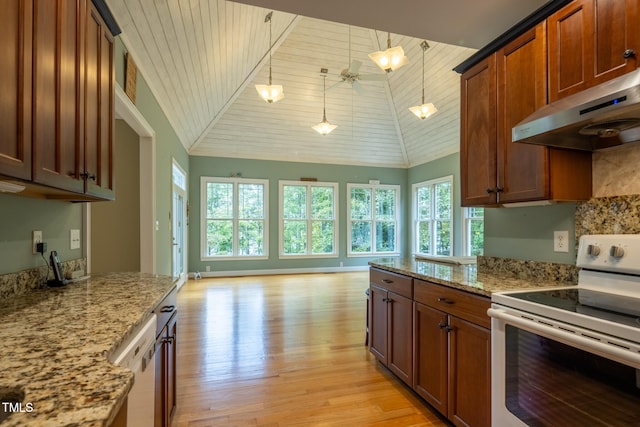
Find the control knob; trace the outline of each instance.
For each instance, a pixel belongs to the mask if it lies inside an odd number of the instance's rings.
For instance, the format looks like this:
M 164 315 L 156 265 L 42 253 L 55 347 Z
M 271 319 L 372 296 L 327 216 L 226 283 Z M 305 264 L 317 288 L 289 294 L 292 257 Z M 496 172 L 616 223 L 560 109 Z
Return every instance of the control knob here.
M 614 246 L 611 246 L 609 253 L 610 256 L 616 258 L 622 258 L 624 255 L 624 248 L 623 248 L 620 246 L 612 245 Z
M 589 244 L 587 247 L 587 254 L 591 256 L 596 257 L 600 254 L 600 247 L 596 245 L 592 244 Z

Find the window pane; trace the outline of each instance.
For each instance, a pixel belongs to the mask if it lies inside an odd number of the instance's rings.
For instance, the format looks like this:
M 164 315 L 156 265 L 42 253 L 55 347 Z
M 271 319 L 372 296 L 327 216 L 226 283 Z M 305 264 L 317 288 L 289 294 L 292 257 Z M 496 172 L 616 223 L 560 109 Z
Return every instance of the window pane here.
M 417 207 L 417 215 L 419 220 L 425 220 L 431 218 L 431 187 L 423 187 L 417 189 L 417 201 L 416 199 Z
M 436 207 L 435 205 L 436 213 L 436 217 L 439 219 L 449 219 L 451 216 L 451 184 L 448 182 L 442 182 L 444 183 L 439 183 L 434 186 L 435 187 Z
M 239 184 L 239 206 L 238 217 L 241 219 L 260 219 L 264 218 L 263 205 L 264 207 L 264 189 L 263 185 L 257 184 Z
M 484 233 L 483 220 L 471 220 L 470 223 L 471 230 L 470 231 L 470 251 L 471 251 L 470 255 L 474 256 L 483 255 L 484 241 Z
M 484 216 L 484 208 L 474 207 L 469 207 L 471 208 L 467 208 L 468 216 L 471 218 L 483 218 Z
M 233 217 L 233 183 L 207 183 L 207 218 L 226 219 Z
M 311 207 L 312 211 L 312 219 L 332 220 L 334 218 L 333 195 L 333 187 L 311 187 L 311 199 L 312 203 Z
M 264 251 L 263 241 L 264 231 L 264 226 L 263 221 L 239 221 L 238 226 L 238 239 L 239 251 L 238 255 L 245 255 L 254 256 L 263 255 Z
M 377 189 L 376 192 L 376 219 L 383 221 L 395 220 L 396 212 L 395 194 L 396 194 L 395 190 L 389 189 Z
M 420 221 L 417 226 L 418 238 L 418 252 L 423 253 L 431 253 L 431 246 L 430 244 L 431 240 L 431 236 L 430 231 L 429 222 Z
M 371 189 L 361 188 L 352 188 L 351 191 L 350 205 L 351 213 L 351 219 L 356 220 L 366 220 L 371 219 Z
M 305 186 L 296 186 L 286 185 L 283 189 L 283 203 L 284 219 L 307 219 L 307 211 L 306 213 L 307 205 L 306 199 L 307 187 Z
M 353 221 L 351 227 L 351 251 L 361 253 L 367 253 L 372 251 L 372 245 L 371 241 L 372 237 L 372 225 L 370 221 Z
M 451 255 L 451 243 L 450 239 L 451 235 L 450 230 L 451 225 L 450 221 L 436 221 L 436 255 Z
M 395 225 L 396 225 L 394 221 L 377 221 L 376 224 L 376 252 L 395 252 Z
M 233 224 L 231 220 L 226 220 L 222 221 L 218 220 L 207 220 L 207 237 L 206 254 L 209 256 L 231 255 L 233 248 Z
M 284 246 L 283 250 L 285 254 L 305 254 L 307 251 L 307 221 L 293 221 L 289 220 L 283 222 L 283 238 Z
M 334 242 L 334 225 L 333 221 L 313 221 L 311 226 L 312 228 L 312 254 L 329 254 L 334 252 L 333 244 Z

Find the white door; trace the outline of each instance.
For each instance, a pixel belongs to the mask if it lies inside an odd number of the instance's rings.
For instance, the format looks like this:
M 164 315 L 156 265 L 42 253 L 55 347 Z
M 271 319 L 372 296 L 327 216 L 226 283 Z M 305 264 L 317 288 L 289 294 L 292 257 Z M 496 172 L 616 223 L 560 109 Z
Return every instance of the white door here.
M 174 159 L 173 164 L 172 181 L 172 274 L 174 278 L 183 281 L 186 277 L 185 249 L 186 243 L 186 174 Z

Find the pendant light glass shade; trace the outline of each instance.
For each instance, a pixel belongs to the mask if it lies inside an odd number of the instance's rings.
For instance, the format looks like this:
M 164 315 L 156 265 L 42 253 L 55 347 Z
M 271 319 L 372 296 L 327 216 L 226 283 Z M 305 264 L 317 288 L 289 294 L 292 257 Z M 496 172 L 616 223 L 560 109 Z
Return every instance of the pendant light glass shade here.
M 322 68 L 321 71 L 323 79 L 323 122 L 311 127 L 320 134 L 324 136 L 328 134 L 334 130 L 338 126 L 332 124 L 327 120 L 326 115 L 326 77 L 329 70 L 325 68 Z
M 430 47 L 425 39 L 420 45 L 423 50 L 422 85 L 422 105 L 411 107 L 408 109 L 419 118 L 423 120 L 429 117 L 438 111 L 433 103 L 425 103 L 424 88 L 424 79 L 425 71 L 424 73 L 425 63 L 424 57 L 426 50 Z
M 272 36 L 271 29 L 272 31 L 271 23 L 272 13 L 274 12 L 269 12 L 265 18 L 265 22 L 269 23 L 269 85 L 254 85 L 258 93 L 262 98 L 262 99 L 268 103 L 273 103 L 278 101 L 284 98 L 283 85 L 272 85 L 272 67 L 271 63 L 272 49 Z
M 379 68 L 388 73 L 398 69 L 408 63 L 408 59 L 405 55 L 403 48 L 401 46 L 391 47 L 390 33 L 388 33 L 387 48 L 385 51 L 379 51 L 371 53 L 368 56 Z

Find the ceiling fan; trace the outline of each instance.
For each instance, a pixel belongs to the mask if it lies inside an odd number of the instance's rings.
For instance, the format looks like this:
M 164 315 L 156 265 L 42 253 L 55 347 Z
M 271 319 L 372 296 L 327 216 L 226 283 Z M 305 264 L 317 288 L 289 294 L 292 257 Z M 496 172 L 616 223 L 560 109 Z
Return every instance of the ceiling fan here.
M 326 91 L 329 91 L 338 86 L 344 83 L 349 83 L 358 94 L 362 94 L 365 90 L 359 82 L 368 80 L 373 81 L 382 81 L 387 79 L 386 74 L 360 74 L 359 70 L 362 65 L 361 61 L 355 59 L 351 60 L 351 28 L 349 25 L 349 67 L 342 70 L 340 74 L 341 80 L 329 87 Z

